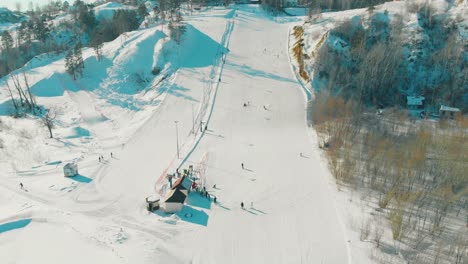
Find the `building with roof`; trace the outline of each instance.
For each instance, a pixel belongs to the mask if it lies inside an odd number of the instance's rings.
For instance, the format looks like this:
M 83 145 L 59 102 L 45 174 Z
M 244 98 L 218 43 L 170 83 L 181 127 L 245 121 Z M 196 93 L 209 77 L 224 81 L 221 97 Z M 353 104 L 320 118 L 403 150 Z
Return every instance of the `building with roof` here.
M 171 190 L 167 196 L 164 201 L 165 207 L 165 212 L 172 213 L 182 210 L 185 201 L 187 197 L 187 193 L 182 190 L 178 188 L 176 188 Z
M 439 111 L 440 118 L 449 118 L 453 119 L 457 113 L 461 113 L 461 111 L 459 108 L 451 107 L 443 105 L 441 105 Z
M 192 184 L 192 181 L 186 176 L 184 176 L 180 178 L 176 180 L 176 181 L 173 185 L 171 189 L 179 189 L 186 192 L 186 193 L 190 192 Z
M 407 96 L 407 106 L 409 110 L 424 110 L 425 98 L 424 96 Z

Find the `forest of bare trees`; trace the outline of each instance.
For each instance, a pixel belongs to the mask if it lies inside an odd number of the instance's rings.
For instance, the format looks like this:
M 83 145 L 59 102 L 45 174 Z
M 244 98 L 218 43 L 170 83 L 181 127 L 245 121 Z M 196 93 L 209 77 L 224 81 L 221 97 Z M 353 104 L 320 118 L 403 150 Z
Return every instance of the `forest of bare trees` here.
M 315 101 L 309 105 L 310 116 L 320 138 L 320 147 L 324 149 L 329 161 L 329 168 L 339 184 L 362 194 L 363 198 L 373 204 L 378 214 L 379 221 L 386 221 L 391 231 L 393 241 L 386 241 L 410 263 L 466 263 L 468 247 L 468 176 L 468 118 L 460 116 L 455 120 L 443 120 L 439 122 L 431 122 L 425 121 L 417 123 L 408 120 L 406 112 L 395 108 L 381 114 L 367 111 L 360 107 L 358 102 L 331 95 L 325 91 L 319 93 Z M 370 241 L 380 248 L 383 229 L 379 222 L 362 223 L 361 240 Z

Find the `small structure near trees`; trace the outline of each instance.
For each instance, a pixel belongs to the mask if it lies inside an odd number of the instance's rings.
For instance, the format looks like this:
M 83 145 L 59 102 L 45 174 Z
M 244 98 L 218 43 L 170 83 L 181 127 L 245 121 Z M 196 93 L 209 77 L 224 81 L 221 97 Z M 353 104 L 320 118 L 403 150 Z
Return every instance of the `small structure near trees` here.
M 460 109 L 459 108 L 451 107 L 443 105 L 441 105 L 439 110 L 439 114 L 441 119 L 453 119 L 457 113 L 461 113 Z
M 425 101 L 425 97 L 421 96 L 407 96 L 407 106 L 409 110 L 424 110 Z
M 67 163 L 64 167 L 64 176 L 67 177 L 72 177 L 78 175 L 78 167 L 76 163 Z

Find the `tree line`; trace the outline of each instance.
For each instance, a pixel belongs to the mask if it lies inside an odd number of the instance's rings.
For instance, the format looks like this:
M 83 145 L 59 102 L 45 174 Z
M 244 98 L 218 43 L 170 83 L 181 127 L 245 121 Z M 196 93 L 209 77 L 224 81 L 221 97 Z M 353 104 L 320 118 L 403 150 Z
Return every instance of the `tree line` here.
M 371 13 L 368 22 L 361 17 L 354 17 L 343 22 L 337 27 L 330 31 L 329 37 L 341 45 L 344 52 L 337 51 L 335 47 L 328 42 L 320 48 L 314 68 L 314 79 L 316 83 L 322 85 L 317 89 L 327 89 L 333 94 L 340 93 L 345 99 L 353 99 L 361 104 L 368 106 L 386 107 L 395 105 L 404 106 L 406 102 L 406 95 L 420 95 L 425 96 L 427 104 L 433 107 L 433 112 L 440 103 L 460 108 L 464 112 L 468 111 L 468 62 L 463 40 L 459 37 L 456 20 L 445 14 L 436 14 L 434 8 L 428 3 L 413 9 L 418 19 L 418 25 L 421 29 L 422 38 L 410 38 L 406 37 L 408 33 L 401 14 L 395 14 L 392 19 L 387 12 L 381 12 Z
M 468 119 L 461 116 L 454 120 L 443 120 L 438 123 L 428 122 L 415 123 L 408 120 L 405 112 L 396 108 L 388 109 L 383 115 L 368 111 L 352 99 L 345 100 L 340 96 L 334 96 L 324 89 L 309 106 L 310 116 L 319 137 L 319 146 L 324 149 L 329 162 L 329 168 L 340 186 L 345 186 L 361 194 L 361 200 L 369 201 L 370 206 L 375 207 L 377 212 L 373 221 L 361 223 L 361 240 L 373 243 L 383 256 L 390 246 L 399 252 L 410 263 L 467 263 L 468 240 L 466 234 L 468 223 L 468 178 L 465 173 L 468 169 Z M 389 227 L 393 241 L 385 241 L 387 249 L 381 248 L 384 230 L 383 226 Z M 387 225 L 381 225 L 385 220 Z

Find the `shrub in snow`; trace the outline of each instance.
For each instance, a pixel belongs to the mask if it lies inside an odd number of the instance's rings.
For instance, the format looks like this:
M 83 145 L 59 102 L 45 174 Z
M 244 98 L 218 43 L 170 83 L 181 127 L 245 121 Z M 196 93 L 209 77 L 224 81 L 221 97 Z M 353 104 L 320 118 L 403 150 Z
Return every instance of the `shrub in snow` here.
M 161 68 L 158 66 L 154 67 L 153 67 L 152 71 L 151 71 L 153 75 L 157 75 L 161 72 Z

